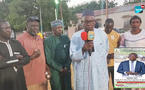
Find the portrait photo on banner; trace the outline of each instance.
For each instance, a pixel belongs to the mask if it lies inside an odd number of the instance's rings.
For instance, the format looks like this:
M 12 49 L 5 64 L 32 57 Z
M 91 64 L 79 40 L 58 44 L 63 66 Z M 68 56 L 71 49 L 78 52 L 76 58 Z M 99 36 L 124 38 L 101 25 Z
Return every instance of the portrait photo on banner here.
M 145 48 L 115 48 L 114 51 L 114 88 L 144 88 L 145 86 L 145 84 L 142 83 L 145 83 Z

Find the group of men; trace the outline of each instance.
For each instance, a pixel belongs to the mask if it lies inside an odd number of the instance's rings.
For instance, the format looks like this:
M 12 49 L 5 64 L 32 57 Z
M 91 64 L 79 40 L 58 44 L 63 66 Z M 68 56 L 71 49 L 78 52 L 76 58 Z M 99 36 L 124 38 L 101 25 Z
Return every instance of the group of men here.
M 49 79 L 50 79 L 51 87 L 52 90 L 71 90 L 70 69 L 71 60 L 69 57 L 69 48 L 70 42 L 67 36 L 63 35 L 61 35 L 62 31 L 62 22 L 60 21 L 55 21 L 51 23 L 53 35 L 52 35 L 44 41 L 43 40 L 37 33 L 39 32 L 39 24 L 40 20 L 36 16 L 32 16 L 27 18 L 26 23 L 26 30 L 24 33 L 17 37 L 17 40 L 12 39 L 10 38 L 11 32 L 11 28 L 10 24 L 6 21 L 4 20 L 0 20 L 0 90 L 48 90 L 48 86 L 47 84 Z
M 114 81 L 114 48 L 119 46 L 120 36 L 117 32 L 113 31 L 114 21 L 110 18 L 106 20 L 104 25 L 105 31 L 94 28 L 96 23 L 93 10 L 84 10 L 82 14 L 82 23 L 83 29 L 75 33 L 70 41 L 66 35 L 62 35 L 62 21 L 58 20 L 51 22 L 52 31 L 52 35 L 51 35 L 43 41 L 40 36 L 36 35 L 39 31 L 39 21 L 38 17 L 34 16 L 27 18 L 26 23 L 26 31 L 21 35 L 17 37 L 17 40 L 10 39 L 11 31 L 11 27 L 8 22 L 4 20 L 0 20 L 0 90 L 47 90 L 47 83 L 50 78 L 51 90 L 71 90 L 71 74 L 70 67 L 71 61 L 73 66 L 74 86 L 74 90 L 108 90 L 109 76 L 111 72 L 112 81 Z M 84 41 L 81 36 L 82 32 L 88 32 L 93 31 L 95 36 L 93 41 Z M 93 47 L 94 49 L 90 56 L 90 51 Z M 108 63 L 108 68 L 106 67 Z M 114 82 L 111 83 L 114 85 Z M 108 73 L 109 70 L 109 75 Z

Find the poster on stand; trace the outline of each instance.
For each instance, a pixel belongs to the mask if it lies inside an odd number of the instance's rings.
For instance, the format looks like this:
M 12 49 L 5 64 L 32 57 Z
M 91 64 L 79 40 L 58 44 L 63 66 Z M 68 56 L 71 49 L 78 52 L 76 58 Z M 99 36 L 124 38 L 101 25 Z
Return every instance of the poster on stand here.
M 115 48 L 114 51 L 114 88 L 145 88 L 145 48 Z M 133 61 L 133 65 L 132 63 Z

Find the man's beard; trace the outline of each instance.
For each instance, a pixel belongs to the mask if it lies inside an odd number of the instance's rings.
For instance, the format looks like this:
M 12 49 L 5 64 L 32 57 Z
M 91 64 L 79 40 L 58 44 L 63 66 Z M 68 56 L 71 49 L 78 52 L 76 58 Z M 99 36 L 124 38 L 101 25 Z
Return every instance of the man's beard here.
M 31 32 L 30 35 L 34 37 L 38 35 L 37 34 L 36 32 Z
M 94 29 L 90 27 L 86 27 L 85 30 L 88 31 L 92 31 Z
M 55 33 L 56 36 L 60 36 L 62 34 L 58 32 Z

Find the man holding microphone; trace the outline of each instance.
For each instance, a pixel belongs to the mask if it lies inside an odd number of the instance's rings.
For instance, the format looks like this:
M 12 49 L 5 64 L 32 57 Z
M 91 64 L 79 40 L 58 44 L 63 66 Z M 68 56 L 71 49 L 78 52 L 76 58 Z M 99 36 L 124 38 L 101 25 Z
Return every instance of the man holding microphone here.
M 74 73 L 74 89 L 77 90 L 108 90 L 108 83 L 109 79 L 108 77 L 107 62 L 106 57 L 108 52 L 109 46 L 108 42 L 108 38 L 104 31 L 100 30 L 94 28 L 95 24 L 95 20 L 94 13 L 92 10 L 84 10 L 82 14 L 82 22 L 84 27 L 85 28 L 79 31 L 74 34 L 71 40 L 70 51 L 70 56 L 72 60 Z M 88 33 L 88 38 L 93 38 L 93 40 L 89 41 L 82 38 L 85 38 L 85 35 L 81 35 L 85 32 Z M 94 33 L 90 33 L 90 31 L 92 32 Z M 93 50 L 94 47 L 94 52 Z

